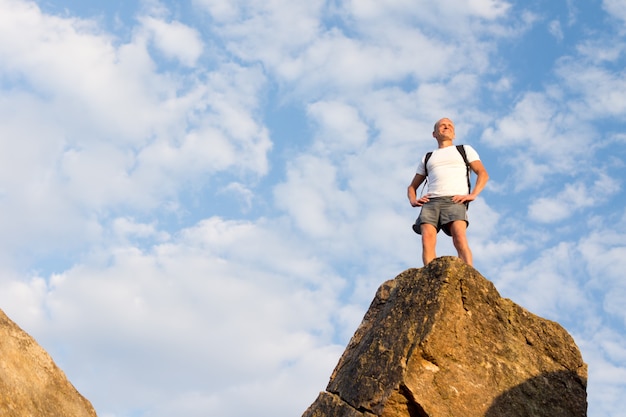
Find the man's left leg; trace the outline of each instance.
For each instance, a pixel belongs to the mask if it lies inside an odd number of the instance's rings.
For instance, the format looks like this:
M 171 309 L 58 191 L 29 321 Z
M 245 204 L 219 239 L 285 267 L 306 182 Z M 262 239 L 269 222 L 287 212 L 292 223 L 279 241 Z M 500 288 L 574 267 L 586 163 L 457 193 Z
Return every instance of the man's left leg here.
M 472 253 L 470 249 L 466 234 L 467 225 L 466 221 L 462 220 L 457 220 L 450 223 L 450 233 L 452 237 L 453 243 L 458 253 L 459 258 L 460 258 L 466 263 L 471 266 L 473 265 L 473 260 Z

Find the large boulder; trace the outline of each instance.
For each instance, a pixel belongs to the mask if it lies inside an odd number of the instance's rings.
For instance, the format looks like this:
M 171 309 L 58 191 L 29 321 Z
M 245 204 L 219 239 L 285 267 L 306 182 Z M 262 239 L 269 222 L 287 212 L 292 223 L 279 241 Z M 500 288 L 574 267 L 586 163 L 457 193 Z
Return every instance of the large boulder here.
M 304 413 L 303 417 L 359 417 L 364 416 L 403 417 L 506 417 L 510 416 L 555 417 L 584 417 L 587 409 L 586 394 L 587 368 L 573 339 L 558 323 L 538 317 L 509 300 L 501 297 L 493 284 L 456 257 L 443 257 L 435 260 L 426 267 L 408 270 L 381 285 L 369 309 L 332 374 L 327 388 Z

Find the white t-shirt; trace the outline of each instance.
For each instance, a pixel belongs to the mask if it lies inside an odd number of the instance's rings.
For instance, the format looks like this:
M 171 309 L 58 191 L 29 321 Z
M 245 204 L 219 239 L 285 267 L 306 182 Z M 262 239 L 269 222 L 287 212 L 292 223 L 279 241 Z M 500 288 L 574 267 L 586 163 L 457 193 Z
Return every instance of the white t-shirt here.
M 466 168 L 463 158 L 454 145 L 434 150 L 428 162 L 428 190 L 427 194 L 431 197 L 437 197 L 459 195 L 464 195 L 468 194 L 468 190 Z M 478 153 L 469 145 L 464 145 L 468 162 L 470 163 L 480 159 Z M 418 165 L 416 173 L 421 175 L 425 175 L 424 161 L 425 155 Z

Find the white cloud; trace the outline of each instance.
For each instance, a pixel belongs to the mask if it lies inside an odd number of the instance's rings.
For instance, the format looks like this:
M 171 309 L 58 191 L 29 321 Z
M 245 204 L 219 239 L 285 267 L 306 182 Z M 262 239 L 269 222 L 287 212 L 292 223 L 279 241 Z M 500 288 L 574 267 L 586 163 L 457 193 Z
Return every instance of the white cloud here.
M 33 254 L 79 247 L 85 242 L 94 242 L 102 237 L 102 225 L 110 211 L 123 207 L 144 214 L 151 210 L 173 207 L 183 184 L 196 181 L 206 184 L 206 176 L 230 170 L 237 174 L 263 176 L 268 170 L 267 154 L 272 147 L 267 130 L 260 121 L 258 92 L 262 90 L 265 80 L 259 68 L 246 68 L 228 63 L 212 72 L 202 72 L 179 77 L 160 71 L 149 53 L 146 39 L 136 35 L 130 42 L 121 44 L 91 21 L 45 15 L 33 2 L 3 1 L 0 16 L 0 58 L 3 64 L 0 74 L 3 80 L 15 81 L 11 88 L 4 85 L 0 103 L 0 133 L 4 139 L 0 143 L 0 186 L 3 214 L 0 229 L 8 239 L 0 245 L 30 248 Z M 174 25 L 174 29 L 193 37 L 198 33 Z M 159 30 L 168 31 L 173 29 L 157 25 Z M 185 41 L 185 47 L 194 48 L 193 43 Z M 194 53 L 184 57 L 196 59 Z
M 245 185 L 241 183 L 235 182 L 230 183 L 219 192 L 222 193 L 233 193 L 238 200 L 242 201 L 244 209 L 246 212 L 251 209 L 255 196 L 253 191 Z
M 562 41 L 564 37 L 564 36 L 560 21 L 556 20 L 554 20 L 548 23 L 548 30 L 558 41 Z
M 515 230 L 515 226 L 511 224 L 512 220 L 504 218 L 504 215 L 488 205 L 487 201 L 481 197 L 470 204 L 470 209 L 468 213 L 470 225 L 468 229 L 468 237 L 473 254 L 479 265 L 475 266 L 480 270 L 487 263 L 495 272 L 501 264 L 516 258 L 521 257 L 526 247 L 525 243 L 517 236 L 511 233 L 502 233 L 506 230 Z
M 152 38 L 156 47 L 168 58 L 179 60 L 183 65 L 191 67 L 195 66 L 198 59 L 203 51 L 203 42 L 197 30 L 194 29 L 177 21 L 167 22 L 150 16 L 146 16 L 139 19 Z
M 594 65 L 582 65 L 576 60 L 568 59 L 563 61 L 557 69 L 559 74 L 563 77 L 568 86 L 573 92 L 581 95 L 581 100 L 574 104 L 583 121 L 591 118 L 611 116 L 616 117 L 623 117 L 626 112 L 626 80 L 622 74 L 613 70 Z M 607 48 L 608 52 L 603 55 L 605 59 L 609 58 L 614 52 Z M 601 53 L 596 51 L 596 55 Z
M 349 191 L 340 189 L 338 185 L 337 170 L 328 160 L 317 157 L 302 155 L 289 164 L 286 182 L 277 186 L 275 190 L 275 196 L 279 207 L 285 210 L 301 230 L 314 238 L 329 238 L 337 233 L 338 229 L 350 225 L 346 220 L 357 214 L 357 204 Z
M 504 151 L 501 161 L 511 168 L 511 175 L 507 180 L 516 191 L 541 187 L 556 176 L 580 176 L 589 181 L 594 181 L 597 171 L 588 168 L 604 169 L 594 158 L 596 152 L 612 140 L 607 137 L 599 137 L 593 124 L 585 122 L 585 118 L 574 105 L 569 105 L 564 92 L 560 86 L 548 86 L 544 93 L 535 92 L 527 93 L 515 104 L 515 108 L 509 113 L 495 122 L 495 126 L 486 128 L 480 140 L 489 146 Z
M 622 1 L 618 0 L 603 0 L 602 3 L 603 8 L 609 13 L 615 17 L 623 21 L 626 21 L 626 5 Z
M 455 15 L 465 19 L 480 18 L 490 20 L 504 16 L 511 6 L 508 2 L 497 0 L 472 0 L 468 1 L 450 0 L 445 0 L 435 3 L 424 1 L 395 0 L 382 3 L 371 0 L 352 0 L 348 2 L 350 12 L 360 19 L 375 19 L 381 16 L 389 15 L 405 19 L 409 16 L 434 25 L 436 21 L 447 29 L 450 22 L 445 19 Z
M 324 153 L 332 153 L 338 151 L 349 151 L 357 150 L 362 146 L 367 143 L 368 135 L 368 127 L 361 119 L 356 109 L 343 103 L 337 102 L 316 102 L 308 106 L 308 114 L 319 126 L 318 140 L 315 145 L 323 147 L 320 151 Z
M 570 242 L 557 243 L 554 247 L 546 247 L 538 255 L 537 259 L 528 263 L 521 265 L 513 263 L 499 269 L 497 276 L 491 278 L 504 296 L 523 306 L 532 312 L 546 318 L 557 321 L 566 326 L 570 324 L 571 314 L 585 314 L 585 310 L 590 307 L 589 296 L 584 288 L 586 283 L 579 281 L 580 272 L 580 256 L 575 246 Z
M 471 11 L 478 16 L 488 19 L 495 19 L 504 15 L 511 7 L 511 3 L 505 1 L 499 0 L 470 0 L 468 4 Z
M 622 226 L 618 228 L 619 232 L 602 228 L 581 240 L 580 244 L 581 252 L 588 264 L 589 272 L 593 278 L 590 284 L 590 289 L 604 293 L 606 297 L 602 305 L 607 312 L 618 317 L 626 325 L 626 315 L 621 307 L 626 300 L 626 285 L 623 281 L 623 271 L 626 266 L 626 235 L 624 231 L 622 222 Z
M 507 3 L 499 1 L 473 1 L 469 6 L 464 2 L 451 1 L 444 7 L 426 2 L 418 7 L 402 1 L 381 3 L 369 2 L 354 2 L 337 7 L 316 2 L 308 2 L 304 5 L 276 0 L 269 2 L 249 2 L 235 5 L 231 2 L 226 10 L 216 2 L 207 0 L 195 3 L 207 10 L 217 21 L 216 32 L 227 41 L 229 51 L 247 62 L 262 61 L 266 67 L 299 92 L 317 96 L 320 92 L 333 90 L 362 91 L 363 86 L 373 83 L 382 83 L 405 77 L 413 77 L 419 80 L 437 78 L 453 73 L 462 68 L 475 66 L 481 71 L 489 70 L 488 54 L 493 51 L 491 44 L 478 40 L 475 34 L 506 15 Z M 418 26 L 405 17 L 422 18 L 429 13 L 437 14 L 437 18 L 425 19 Z M 442 21 L 450 25 L 443 35 L 432 36 L 442 29 Z M 435 31 L 421 29 L 424 22 L 438 27 Z M 467 24 L 461 25 L 451 21 L 450 16 L 456 16 Z M 472 17 L 488 18 L 480 23 L 469 23 Z M 460 32 L 455 31 L 463 26 L 468 30 Z M 511 27 L 499 29 L 504 32 Z
M 45 15 L 32 4 L 21 2 L 9 2 L 10 7 L 5 7 L 1 17 L 0 56 L 4 64 L 2 72 L 7 78 L 19 80 L 25 91 L 38 97 L 47 104 L 48 111 L 60 122 L 72 128 L 68 133 L 68 141 L 83 139 L 88 131 L 97 130 L 109 140 L 119 143 L 142 141 L 178 113 L 176 108 L 175 85 L 167 78 L 154 73 L 153 62 L 147 53 L 145 45 L 138 43 L 123 44 L 116 48 L 112 36 L 101 32 L 93 22 L 70 18 L 64 19 Z M 157 97 L 170 99 L 168 108 L 158 106 Z
M 257 0 L 249 1 L 237 0 L 229 2 L 226 7 L 221 0 L 196 0 L 195 4 L 204 9 L 215 19 L 218 26 L 212 29 L 219 31 L 226 41 L 229 50 L 239 56 L 248 59 L 254 59 L 259 56 L 263 56 L 265 61 L 277 61 L 297 52 L 302 47 L 309 43 L 318 33 L 320 13 L 323 2 L 317 0 L 305 2 L 293 2 L 286 0 Z
M 234 21 L 240 17 L 240 11 L 239 4 L 233 1 L 226 2 L 217 0 L 192 0 L 192 3 L 197 7 L 207 10 L 210 15 L 217 21 L 221 23 L 229 23 Z
M 547 153 L 557 147 L 555 142 L 561 139 L 557 131 L 563 128 L 559 121 L 565 117 L 559 114 L 559 97 L 553 98 L 547 94 L 535 93 L 527 93 L 515 106 L 514 110 L 507 116 L 497 121 L 496 128 L 487 128 L 481 139 L 493 147 L 502 148 L 517 146 L 529 147 L 533 153 Z
M 165 241 L 169 239 L 168 233 L 158 231 L 155 224 L 139 223 L 130 218 L 122 217 L 123 218 L 118 218 L 113 221 L 112 230 L 121 238 L 129 237 L 148 238 L 153 237 L 160 241 Z
M 566 0 L 567 7 L 568 11 L 568 15 L 567 22 L 568 26 L 570 26 L 574 25 L 578 22 L 580 11 L 580 10 L 577 6 L 576 2 L 573 0 Z
M 564 189 L 552 197 L 540 197 L 531 202 L 529 209 L 529 217 L 533 220 L 544 223 L 551 223 L 564 220 L 572 215 L 580 209 L 593 206 L 597 207 L 616 193 L 621 189 L 619 180 L 612 178 L 605 174 L 600 174 L 594 183 L 589 188 L 583 183 L 567 184 Z
M 544 223 L 550 223 L 562 220 L 572 215 L 572 212 L 575 207 L 570 206 L 571 201 L 567 200 L 562 200 L 557 197 L 553 198 L 540 198 L 533 201 L 529 208 L 529 217 L 533 220 Z
M 301 411 L 300 395 L 307 391 L 312 401 L 335 365 L 340 349 L 332 344 L 335 332 L 332 322 L 343 282 L 322 263 L 311 259 L 307 245 L 286 239 L 272 223 L 264 227 L 212 218 L 183 231 L 178 236 L 147 251 L 131 246 L 107 247 L 85 263 L 48 279 L 37 277 L 25 284 L 3 283 L 1 302 L 8 313 L 28 330 L 34 332 L 68 374 L 95 372 L 99 377 L 81 382 L 80 390 L 98 406 L 108 408 L 131 407 L 154 407 L 154 415 L 165 416 L 170 405 L 190 395 L 213 393 L 217 402 L 199 403 L 192 415 L 213 412 L 223 415 L 238 415 L 242 411 L 228 408 L 233 395 L 237 392 L 240 406 L 251 411 L 260 404 L 284 413 Z M 271 393 L 274 388 L 297 394 L 296 400 L 277 406 Z M 115 228 L 150 234 L 153 228 L 118 220 Z M 176 381 L 175 389 L 159 383 L 158 375 L 167 375 L 167 380 Z M 153 403 L 158 396 L 175 402 L 160 401 L 158 407 Z M 137 390 L 128 390 L 130 386 L 142 387 Z
M 460 68 L 468 59 L 478 59 L 484 56 L 481 50 L 473 48 L 474 55 L 470 58 L 469 54 L 461 59 L 455 59 L 455 54 L 463 52 L 436 39 L 430 39 L 418 30 L 399 27 L 389 28 L 376 28 L 369 28 L 369 33 L 376 41 L 365 43 L 362 39 L 349 37 L 335 29 L 329 31 L 291 60 L 283 60 L 269 63 L 276 66 L 278 73 L 289 81 L 303 79 L 304 86 L 314 91 L 318 88 L 326 89 L 330 87 L 349 91 L 374 83 L 382 83 L 400 77 L 413 77 L 417 79 L 431 78 L 437 75 L 448 74 Z M 418 56 L 429 56 L 427 61 L 421 60 Z
M 588 371 L 588 401 L 589 405 L 588 414 L 592 415 L 618 417 L 621 412 L 621 396 L 624 389 L 626 374 L 625 362 L 619 353 L 619 346 L 623 346 L 626 342 L 623 334 L 602 327 L 594 331 L 590 338 L 577 337 L 579 346 L 582 351 L 584 360 L 590 365 Z

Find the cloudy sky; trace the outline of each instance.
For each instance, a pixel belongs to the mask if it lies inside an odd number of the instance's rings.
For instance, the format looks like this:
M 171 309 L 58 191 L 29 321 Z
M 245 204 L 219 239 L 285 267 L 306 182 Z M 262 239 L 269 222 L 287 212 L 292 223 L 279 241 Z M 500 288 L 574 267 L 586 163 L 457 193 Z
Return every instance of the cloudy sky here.
M 574 337 L 589 367 L 589 416 L 618 417 L 626 407 L 626 223 L 624 190 L 626 149 L 626 7 L 624 0 L 439 0 L 180 0 L 0 0 L 0 308 L 41 343 L 102 417 L 240 417 L 254 415 L 281 417 L 301 415 L 326 385 L 331 372 L 379 286 L 408 268 L 421 266 L 420 242 L 410 227 L 418 213 L 406 200 L 406 189 L 423 154 L 437 145 L 431 135 L 433 123 L 444 115 L 456 121 L 457 141 L 473 145 L 491 175 L 490 184 L 470 209 L 469 237 L 476 267 L 502 294 L 536 314 L 561 323 Z M 441 235 L 438 255 L 454 255 L 450 241 Z

